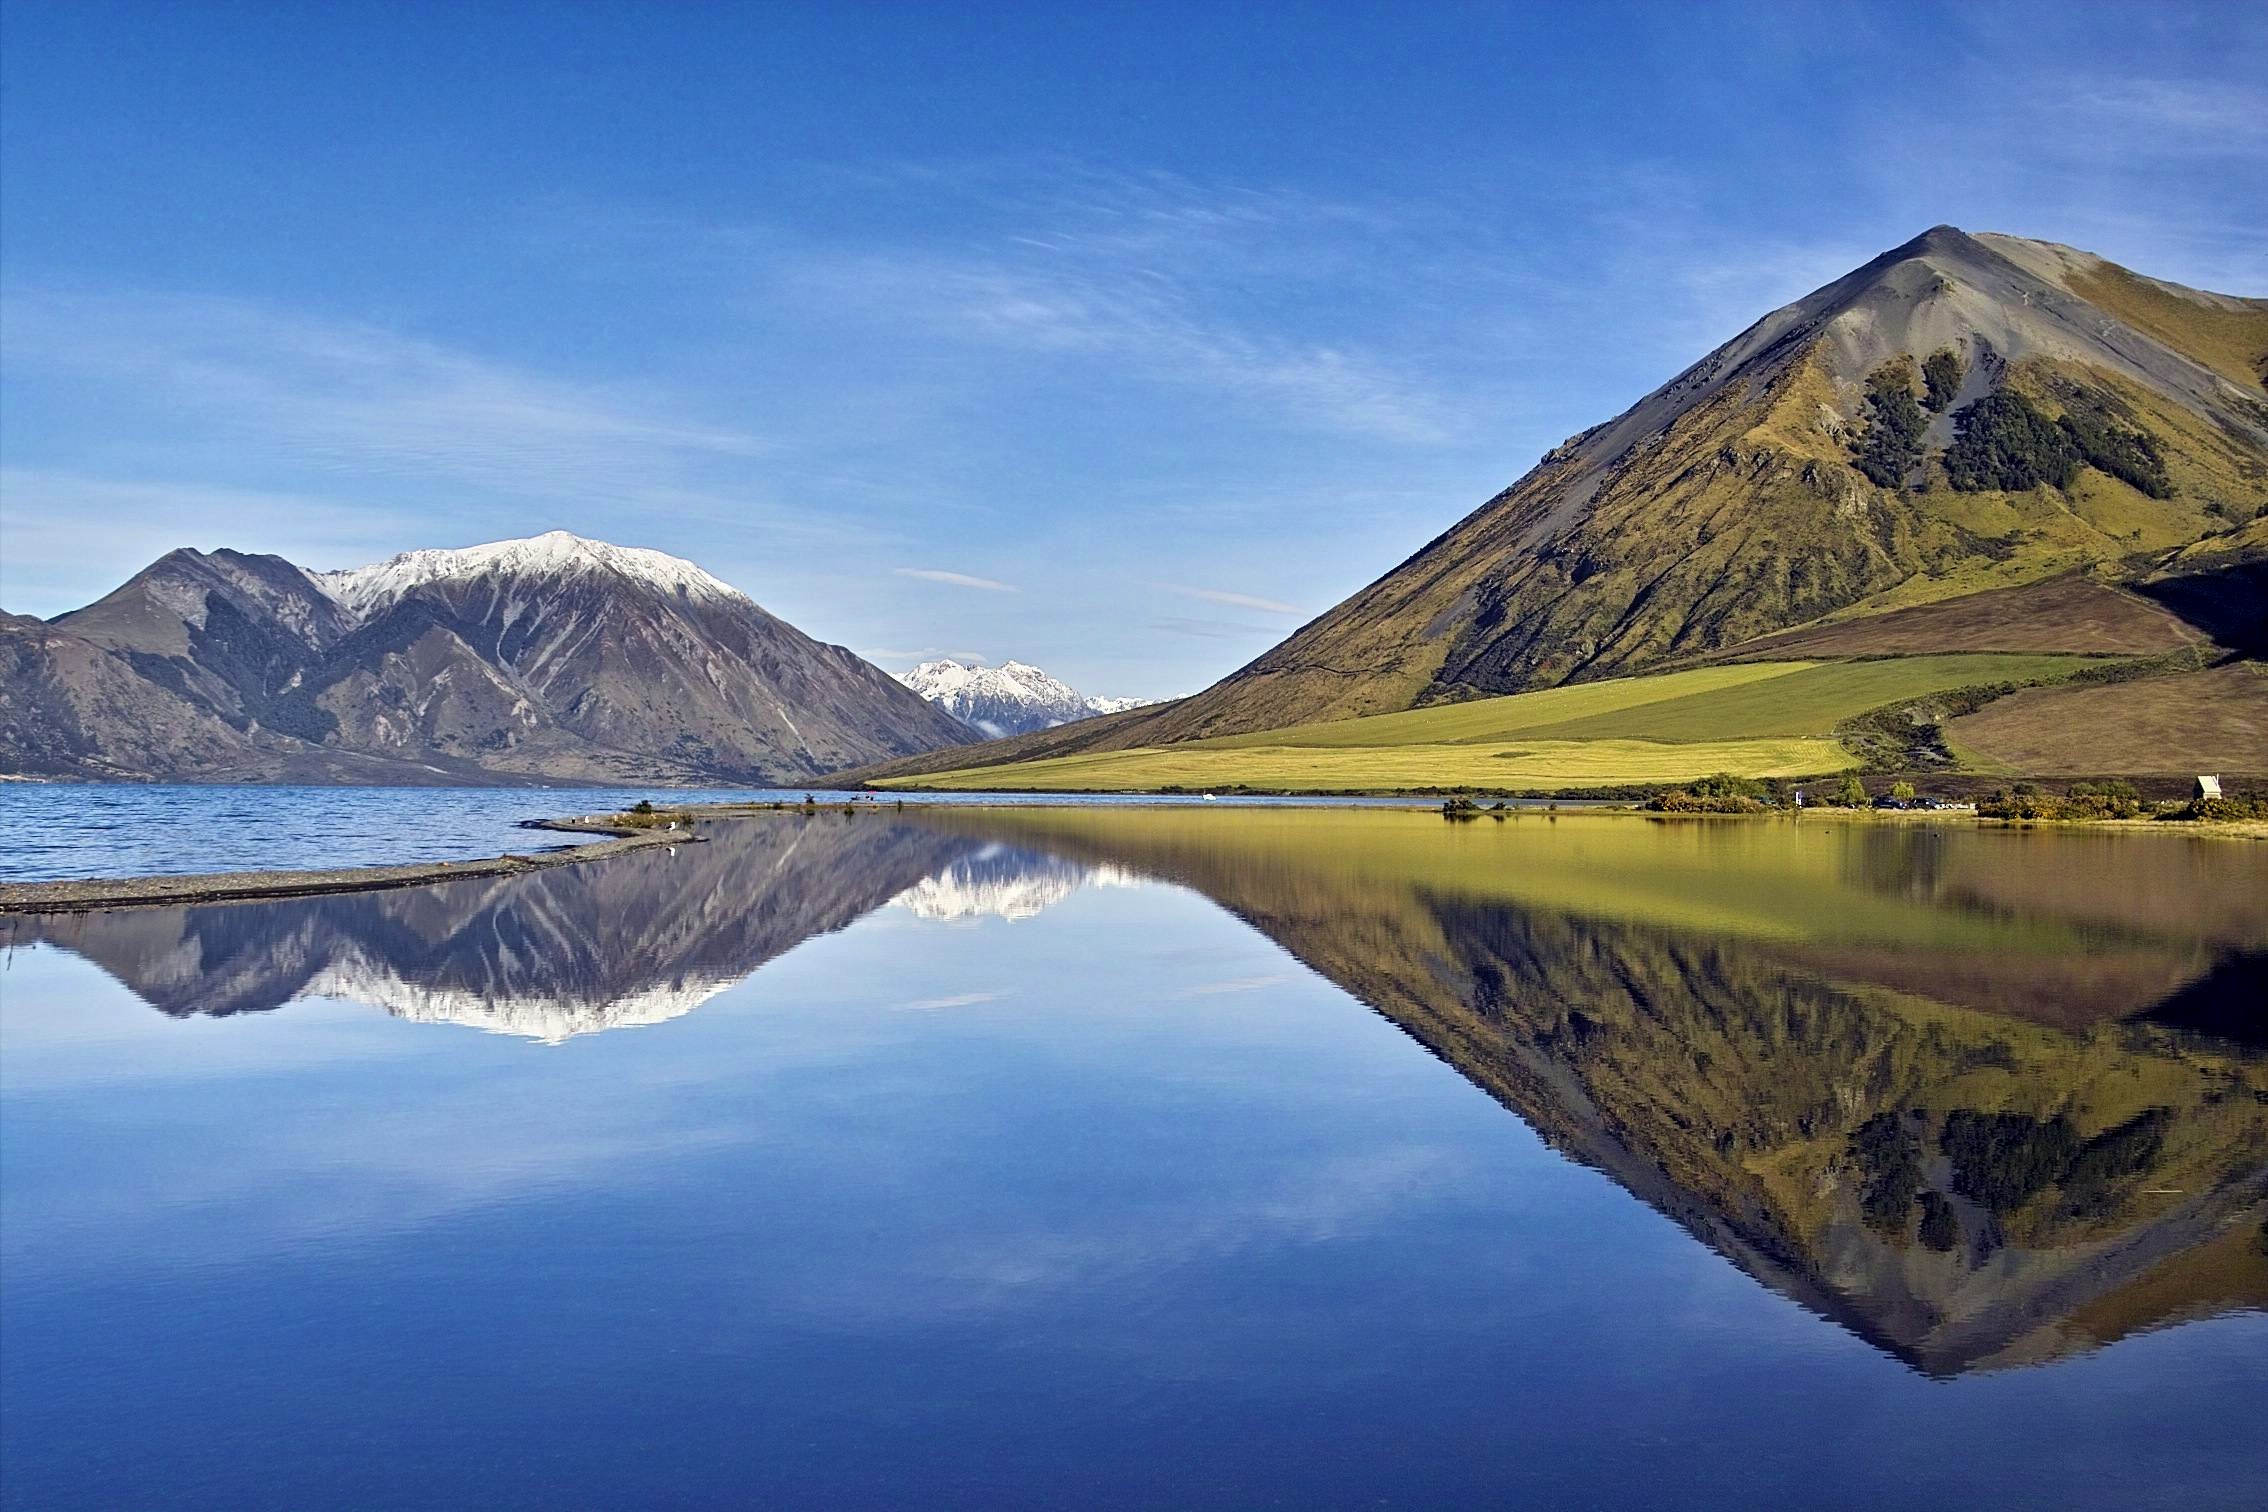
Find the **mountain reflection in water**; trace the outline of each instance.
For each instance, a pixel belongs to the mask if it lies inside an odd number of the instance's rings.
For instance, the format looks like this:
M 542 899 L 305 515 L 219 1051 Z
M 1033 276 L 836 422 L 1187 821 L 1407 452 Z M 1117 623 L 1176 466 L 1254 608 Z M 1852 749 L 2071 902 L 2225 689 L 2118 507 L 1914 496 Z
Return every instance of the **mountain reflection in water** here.
M 13 936 L 84 955 L 167 1014 L 234 1014 L 319 995 L 365 1000 L 405 1019 L 457 1021 L 546 1040 L 677 1017 L 796 945 L 894 902 L 929 920 L 1030 917 L 1085 885 L 1153 878 L 1200 892 L 1385 1017 L 1572 1158 L 1605 1174 L 1760 1281 L 1930 1375 L 2047 1361 L 2165 1323 L 2268 1304 L 2268 1067 L 2260 1035 L 2268 943 L 2268 850 L 2153 836 L 2004 834 L 1949 827 L 1675 823 L 1596 815 L 1457 825 L 1416 814 L 950 809 L 890 815 L 786 814 L 717 826 L 712 842 L 535 874 L 356 896 L 13 921 Z

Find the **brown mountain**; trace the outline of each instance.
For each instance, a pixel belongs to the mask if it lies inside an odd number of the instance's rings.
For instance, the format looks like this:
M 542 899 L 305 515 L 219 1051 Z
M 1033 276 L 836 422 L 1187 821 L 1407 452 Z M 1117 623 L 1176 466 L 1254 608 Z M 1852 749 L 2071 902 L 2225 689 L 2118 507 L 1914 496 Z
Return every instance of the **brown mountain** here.
M 973 733 L 846 649 L 814 641 L 689 562 L 558 533 L 459 551 L 418 551 L 359 571 L 311 575 L 279 557 L 175 550 L 99 602 L 46 623 L 12 615 L 0 624 L 0 769 L 19 775 L 136 779 L 463 782 L 550 780 L 802 783 L 835 769 L 969 740 Z

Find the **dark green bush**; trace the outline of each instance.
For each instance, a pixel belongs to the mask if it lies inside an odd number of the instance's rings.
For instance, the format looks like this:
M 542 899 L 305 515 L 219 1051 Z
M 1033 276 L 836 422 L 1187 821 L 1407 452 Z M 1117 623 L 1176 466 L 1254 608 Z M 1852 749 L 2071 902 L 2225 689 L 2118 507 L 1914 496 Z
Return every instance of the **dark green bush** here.
M 1957 351 L 1948 347 L 1932 354 L 1923 364 L 1922 372 L 1925 388 L 1924 403 L 1928 410 L 1942 412 L 1955 398 L 1966 374 L 1965 364 Z
M 2146 431 L 2119 426 L 2100 415 L 2073 409 L 2058 422 L 2086 463 L 2111 476 L 2119 478 L 2152 498 L 2170 499 L 2174 492 L 2157 440 Z
M 1902 487 L 1910 471 L 1923 460 L 1922 438 L 1929 420 L 1913 396 L 1911 364 L 1902 359 L 1875 369 L 1868 379 L 1867 404 L 1870 418 L 1867 431 L 1858 444 L 1854 465 L 1871 481 L 1882 487 Z
M 1956 414 L 1956 441 L 1944 454 L 1948 479 L 1956 489 L 2021 491 L 2044 484 L 2068 489 L 2081 466 L 2091 466 L 2155 498 L 2171 498 L 2174 492 L 2158 442 L 2149 432 L 2119 425 L 2078 394 L 2063 417 L 2053 421 L 2021 395 L 2002 391 L 1977 401 Z
M 2063 489 L 2074 479 L 2083 459 L 2067 431 L 2018 394 L 2003 392 L 1989 395 L 1964 408 L 1955 416 L 1956 440 L 1945 452 L 1946 475 L 1954 488 L 1963 491 L 2024 491 L 2044 484 Z

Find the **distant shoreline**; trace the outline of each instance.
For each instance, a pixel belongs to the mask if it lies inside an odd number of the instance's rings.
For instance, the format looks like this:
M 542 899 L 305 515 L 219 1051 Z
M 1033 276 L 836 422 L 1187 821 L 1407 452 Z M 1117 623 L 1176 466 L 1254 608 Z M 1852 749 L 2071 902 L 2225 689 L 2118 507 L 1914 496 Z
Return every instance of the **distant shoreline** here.
M 1203 808 L 1202 799 L 1111 804 L 1109 798 L 1139 799 L 1152 795 L 1044 795 L 1064 802 L 989 803 L 982 797 L 902 804 L 879 792 L 870 797 L 805 804 L 786 800 L 681 806 L 657 811 L 642 825 L 594 815 L 522 820 L 523 828 L 608 836 L 599 842 L 532 854 L 511 853 L 489 858 L 315 870 L 274 870 L 0 883 L 0 917 L 267 900 L 380 891 L 458 880 L 517 875 L 609 858 L 653 846 L 705 842 L 697 823 L 748 818 L 767 813 L 838 813 L 955 808 Z M 1526 801 L 1507 811 L 1513 816 L 1612 814 L 1661 822 L 1749 823 L 1764 821 L 1903 825 L 1961 823 L 1980 829 L 2073 831 L 2268 840 L 2268 821 L 2164 823 L 2147 819 L 2015 820 L 1981 818 L 1971 811 L 1903 812 L 1826 808 L 1746 814 L 1650 812 L 1625 802 Z M 1306 802 L 1278 805 L 1256 800 L 1289 795 L 1244 794 L 1222 799 L 1211 809 L 1277 807 L 1300 810 L 1429 812 L 1433 802 L 1412 795 L 1407 804 Z M 683 829 L 656 827 L 673 819 L 686 821 Z

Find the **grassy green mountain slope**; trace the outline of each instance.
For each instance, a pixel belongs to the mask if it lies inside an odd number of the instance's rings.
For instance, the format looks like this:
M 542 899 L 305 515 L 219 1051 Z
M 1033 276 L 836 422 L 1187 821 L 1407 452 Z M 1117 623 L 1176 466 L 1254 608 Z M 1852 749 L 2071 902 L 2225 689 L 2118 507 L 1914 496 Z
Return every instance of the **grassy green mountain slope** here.
M 2268 301 L 2212 294 L 2150 279 L 2068 247 L 1939 227 L 1761 321 L 1620 416 L 1557 447 L 1532 472 L 1379 579 L 1249 665 L 1187 700 L 1051 732 L 1045 742 L 997 744 L 865 770 L 868 779 L 1173 745 L 1609 680 L 1741 655 L 1771 659 L 1990 652 L 2152 655 L 2207 645 L 2211 630 L 2137 581 L 2191 553 L 2242 544 L 2268 517 Z
M 1828 617 L 1959 597 L 2193 541 L 2268 511 L 2268 406 L 2226 373 L 2232 349 L 2268 351 L 2268 305 L 2153 284 L 2066 249 L 1939 228 L 1762 322 L 1617 419 L 1555 450 L 1534 472 L 1403 564 L 1245 669 L 1151 722 L 1152 742 L 1354 715 L 1634 672 Z M 1991 399 L 2043 423 L 2060 452 L 2033 475 L 1983 441 L 1961 446 L 1970 407 Z M 2108 286 L 2151 313 L 2150 330 L 2137 329 L 2075 291 Z

